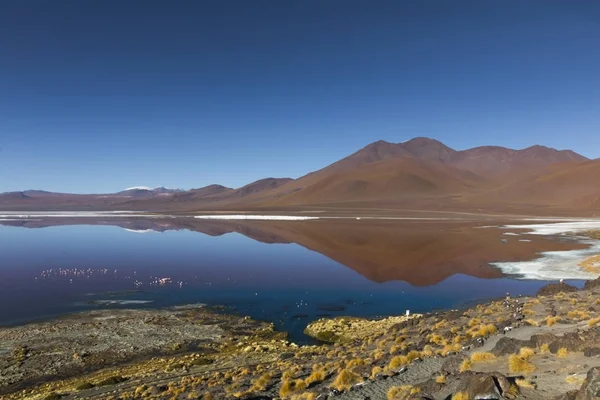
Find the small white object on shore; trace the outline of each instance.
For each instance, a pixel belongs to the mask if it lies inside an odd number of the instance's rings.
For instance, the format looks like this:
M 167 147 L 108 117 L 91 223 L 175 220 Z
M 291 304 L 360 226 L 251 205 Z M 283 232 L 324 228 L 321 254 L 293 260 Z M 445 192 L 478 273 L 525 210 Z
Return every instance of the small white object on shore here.
M 405 312 L 406 317 L 410 316 L 410 310 L 406 310 L 406 314 Z

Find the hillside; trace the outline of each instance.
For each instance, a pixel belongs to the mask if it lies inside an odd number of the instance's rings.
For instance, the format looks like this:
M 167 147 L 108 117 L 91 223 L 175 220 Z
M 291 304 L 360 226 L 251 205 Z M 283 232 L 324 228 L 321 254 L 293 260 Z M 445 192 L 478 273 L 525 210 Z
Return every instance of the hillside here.
M 296 179 L 286 178 L 265 178 L 236 189 L 216 184 L 185 191 L 173 191 L 162 188 L 150 189 L 139 187 L 112 194 L 83 195 L 45 192 L 36 190 L 0 194 L 0 210 L 137 210 L 154 211 L 273 210 L 283 208 L 301 209 L 327 206 L 332 209 L 346 207 L 427 210 L 451 210 L 480 209 L 521 213 L 544 210 L 548 212 L 590 211 L 600 208 L 600 190 L 595 185 L 599 161 L 592 161 L 570 150 L 558 150 L 538 145 L 519 150 L 495 146 L 486 146 L 457 151 L 434 139 L 419 137 L 400 143 L 377 141 L 330 165 Z

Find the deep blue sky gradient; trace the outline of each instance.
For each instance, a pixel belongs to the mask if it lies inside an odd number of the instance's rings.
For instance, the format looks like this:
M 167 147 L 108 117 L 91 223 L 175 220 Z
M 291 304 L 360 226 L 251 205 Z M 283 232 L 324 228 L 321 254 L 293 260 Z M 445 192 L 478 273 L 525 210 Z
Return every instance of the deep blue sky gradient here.
M 401 142 L 415 136 L 430 136 L 458 149 L 490 144 L 521 148 L 536 144 L 573 149 L 589 157 L 600 157 L 600 2 L 539 0 L 487 1 L 221 0 L 217 1 L 7 0 L 0 4 L 0 191 L 35 189 L 78 192 L 110 192 L 137 185 L 190 188 L 215 183 L 236 187 L 266 176 L 297 177 L 330 163 L 378 139 Z

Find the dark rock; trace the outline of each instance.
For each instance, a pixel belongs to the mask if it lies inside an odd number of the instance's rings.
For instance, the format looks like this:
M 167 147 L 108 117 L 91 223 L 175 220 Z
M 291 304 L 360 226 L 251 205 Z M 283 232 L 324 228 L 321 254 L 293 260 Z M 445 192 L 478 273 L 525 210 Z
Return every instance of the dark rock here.
M 585 381 L 574 399 L 578 400 L 592 400 L 600 398 L 600 367 L 596 367 L 589 370 Z
M 492 351 L 493 355 L 499 356 L 518 353 L 521 347 L 525 347 L 527 345 L 527 341 L 512 338 L 502 337 L 496 344 Z
M 575 400 L 578 393 L 578 391 L 577 390 L 573 390 L 554 398 L 553 400 Z
M 467 391 L 470 395 L 470 396 L 476 400 L 481 400 L 485 399 L 490 400 L 501 400 L 502 396 L 501 395 L 500 389 L 493 377 L 488 375 L 489 376 L 481 376 L 474 379 L 470 383 L 469 388 L 468 386 Z
M 545 296 L 551 296 L 559 293 L 568 292 L 575 292 L 579 290 L 575 287 L 569 284 L 561 283 L 553 284 L 551 283 L 539 289 L 537 293 L 536 292 L 536 297 Z
M 594 357 L 600 355 L 600 348 L 590 347 L 583 349 L 583 353 L 585 357 Z
M 600 287 L 600 277 L 593 280 L 590 280 L 585 282 L 584 287 L 585 290 L 589 290 Z
M 462 363 L 466 358 L 465 356 L 453 356 L 448 358 L 447 358 L 442 365 L 441 370 L 441 372 L 443 372 L 447 374 L 458 374 L 460 370 L 460 367 Z

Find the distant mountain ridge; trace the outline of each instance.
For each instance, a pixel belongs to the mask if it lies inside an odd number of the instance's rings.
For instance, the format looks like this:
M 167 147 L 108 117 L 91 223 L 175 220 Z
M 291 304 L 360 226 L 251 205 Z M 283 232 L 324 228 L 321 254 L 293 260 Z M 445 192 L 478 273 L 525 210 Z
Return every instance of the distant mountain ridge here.
M 191 190 L 139 187 L 132 187 L 118 193 L 90 195 L 55 193 L 33 190 L 0 194 L 0 209 L 105 209 L 162 211 L 237 210 L 266 210 L 284 207 L 345 207 L 376 208 L 382 206 L 391 208 L 436 209 L 494 208 L 555 207 L 589 209 L 600 208 L 600 191 L 596 175 L 600 173 L 600 164 L 570 150 L 558 150 L 538 145 L 519 150 L 496 146 L 484 146 L 463 150 L 456 150 L 435 139 L 419 137 L 400 143 L 377 141 L 330 165 L 296 179 L 286 178 L 265 178 L 236 189 L 214 184 Z M 561 191 L 560 187 L 568 187 L 568 191 Z

